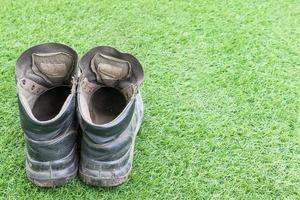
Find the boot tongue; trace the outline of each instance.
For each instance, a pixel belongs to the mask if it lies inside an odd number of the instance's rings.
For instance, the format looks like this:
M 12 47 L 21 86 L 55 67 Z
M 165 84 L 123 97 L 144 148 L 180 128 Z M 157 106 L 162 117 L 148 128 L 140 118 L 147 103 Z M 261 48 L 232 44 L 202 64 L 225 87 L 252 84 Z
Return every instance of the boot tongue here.
M 73 60 L 71 56 L 69 54 L 61 52 L 56 52 L 58 53 L 52 53 L 38 54 L 36 53 L 32 54 L 32 69 L 36 74 L 40 76 L 46 81 L 51 84 L 56 85 L 61 84 L 68 78 L 70 74 L 73 70 Z
M 93 58 L 91 61 L 91 68 L 92 70 L 95 74 L 98 82 L 99 82 L 111 87 L 114 87 L 122 81 L 131 77 L 131 66 L 129 62 L 124 60 L 109 56 L 99 53 L 97 53 Z

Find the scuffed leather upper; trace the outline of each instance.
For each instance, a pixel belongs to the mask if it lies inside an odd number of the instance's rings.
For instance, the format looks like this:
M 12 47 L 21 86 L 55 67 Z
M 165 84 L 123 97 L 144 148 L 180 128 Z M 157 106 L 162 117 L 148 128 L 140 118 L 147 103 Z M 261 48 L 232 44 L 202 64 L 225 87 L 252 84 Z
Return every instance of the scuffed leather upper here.
M 38 161 L 46 161 L 57 160 L 63 158 L 68 155 L 74 146 L 76 141 L 77 133 L 77 121 L 75 121 L 75 104 L 76 100 L 74 95 L 72 95 L 69 104 L 59 118 L 50 121 L 45 123 L 45 122 L 42 123 L 36 120 L 31 118 L 26 111 L 19 99 L 20 119 L 22 128 L 25 134 L 27 152 L 30 157 Z
M 142 122 L 143 116 L 143 105 L 141 97 L 139 93 L 128 111 L 121 114 L 122 121 L 121 119 L 118 123 L 108 127 L 102 126 L 96 126 L 87 122 L 79 115 L 80 126 L 82 127 L 83 133 L 81 144 L 81 157 L 80 170 L 88 176 L 103 179 L 111 179 L 115 177 L 120 177 L 128 175 L 132 166 L 133 154 L 135 139 Z

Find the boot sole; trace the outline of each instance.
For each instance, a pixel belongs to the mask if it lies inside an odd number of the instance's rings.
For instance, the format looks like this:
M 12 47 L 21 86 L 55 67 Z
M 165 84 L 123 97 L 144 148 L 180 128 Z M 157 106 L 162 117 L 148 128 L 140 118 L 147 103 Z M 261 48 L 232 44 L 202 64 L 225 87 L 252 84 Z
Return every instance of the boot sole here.
M 109 179 L 107 179 L 101 178 L 101 179 L 89 176 L 86 175 L 79 171 L 79 175 L 83 182 L 85 182 L 87 184 L 94 185 L 92 186 L 107 187 L 112 187 L 117 186 L 127 181 L 131 170 L 129 170 L 129 171 L 125 176 L 117 177 Z
M 27 176 L 28 179 L 34 184 L 40 187 L 54 187 L 61 186 L 67 183 L 68 182 L 69 182 L 74 178 L 76 177 L 77 173 L 76 171 L 75 173 L 69 176 L 61 178 L 55 179 L 51 179 L 47 180 L 43 179 L 38 179 Z

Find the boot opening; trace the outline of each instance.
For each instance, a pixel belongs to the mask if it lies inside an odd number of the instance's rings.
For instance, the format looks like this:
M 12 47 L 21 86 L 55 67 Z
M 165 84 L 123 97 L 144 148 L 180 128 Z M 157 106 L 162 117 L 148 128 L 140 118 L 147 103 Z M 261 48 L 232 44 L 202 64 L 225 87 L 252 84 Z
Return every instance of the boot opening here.
M 69 94 L 71 93 L 71 88 L 67 86 L 60 86 L 48 90 L 43 93 L 38 97 L 33 106 L 32 112 L 35 117 L 39 120 L 42 121 L 46 121 L 51 119 L 55 117 L 60 111 Z
M 91 118 L 93 122 L 93 123 L 100 124 L 104 124 L 109 122 L 115 119 L 123 110 L 126 106 L 127 102 L 126 99 L 122 93 L 116 89 L 111 87 L 103 87 L 99 89 L 92 95 L 89 108 L 91 114 Z

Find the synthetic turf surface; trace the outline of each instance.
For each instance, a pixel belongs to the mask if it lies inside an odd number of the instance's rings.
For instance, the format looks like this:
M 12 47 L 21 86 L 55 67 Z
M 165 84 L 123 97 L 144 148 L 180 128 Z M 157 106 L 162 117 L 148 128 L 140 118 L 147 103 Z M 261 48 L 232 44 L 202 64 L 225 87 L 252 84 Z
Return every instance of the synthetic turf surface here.
M 80 0 L 58 1 L 15 1 L 1 0 L 0 9 L 0 182 L 0 196 L 4 199 L 72 199 L 79 197 L 83 199 L 262 199 L 300 199 L 300 18 L 300 4 L 298 0 L 262 1 L 159 1 L 92 1 Z M 145 106 L 145 118 L 136 145 L 133 171 L 128 182 L 118 187 L 107 189 L 92 187 L 84 184 L 78 179 L 63 187 L 52 189 L 41 189 L 34 186 L 26 179 L 24 167 L 24 141 L 19 121 L 14 79 L 15 62 L 20 53 L 30 46 L 46 42 L 61 42 L 75 48 L 81 56 L 90 48 L 99 45 L 110 45 L 123 51 L 132 53 L 139 58 L 145 69 L 145 80 L 141 89 Z

